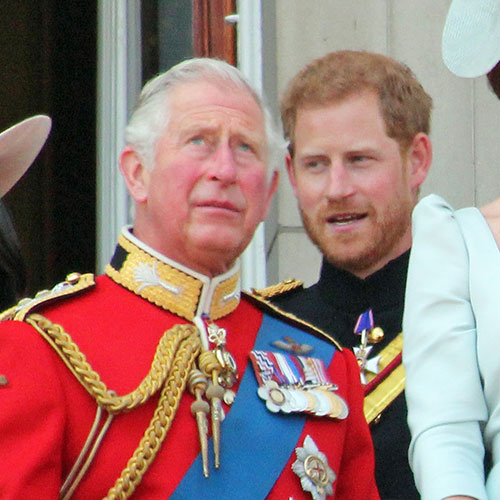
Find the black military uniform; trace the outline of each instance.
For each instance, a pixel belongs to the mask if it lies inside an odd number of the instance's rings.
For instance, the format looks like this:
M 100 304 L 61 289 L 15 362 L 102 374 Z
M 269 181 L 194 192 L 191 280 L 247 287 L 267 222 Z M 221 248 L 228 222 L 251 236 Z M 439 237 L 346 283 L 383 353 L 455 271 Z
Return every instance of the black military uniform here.
M 343 345 L 352 349 L 360 344 L 360 336 L 353 333 L 359 315 L 369 309 L 373 311 L 374 325 L 383 328 L 384 336 L 380 343 L 374 344 L 369 357 L 372 358 L 380 353 L 401 331 L 409 251 L 383 268 L 365 279 L 361 279 L 348 272 L 334 267 L 324 259 L 318 283 L 308 288 L 297 287 L 269 298 L 274 304 L 332 334 Z M 417 492 L 407 458 L 410 436 L 407 424 L 407 408 L 403 392 L 371 422 L 376 459 L 376 479 L 382 500 L 416 500 L 420 498 Z

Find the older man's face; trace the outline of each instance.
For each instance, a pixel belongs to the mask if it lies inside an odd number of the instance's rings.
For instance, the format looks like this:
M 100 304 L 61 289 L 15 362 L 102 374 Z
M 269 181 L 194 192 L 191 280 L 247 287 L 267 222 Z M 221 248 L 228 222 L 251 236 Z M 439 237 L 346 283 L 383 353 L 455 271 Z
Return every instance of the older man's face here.
M 141 218 L 138 233 L 140 238 L 162 254 L 205 274 L 212 275 L 225 271 L 248 245 L 258 224 L 265 218 L 276 182 L 267 183 L 267 145 L 262 112 L 250 94 L 229 84 L 218 85 L 208 82 L 192 82 L 175 88 L 170 96 L 171 118 L 167 130 L 157 143 L 155 167 L 145 174 L 146 196 L 142 207 L 145 217 Z

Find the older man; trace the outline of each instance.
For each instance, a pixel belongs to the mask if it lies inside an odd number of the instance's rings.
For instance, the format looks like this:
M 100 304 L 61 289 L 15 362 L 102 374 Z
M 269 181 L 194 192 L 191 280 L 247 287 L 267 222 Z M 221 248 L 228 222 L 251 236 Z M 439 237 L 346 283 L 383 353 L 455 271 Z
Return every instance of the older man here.
M 49 498 L 219 499 L 378 499 L 373 473 L 371 440 L 362 412 L 362 392 L 355 358 L 322 332 L 282 315 L 256 298 L 240 294 L 238 257 L 249 242 L 258 223 L 264 219 L 277 182 L 277 172 L 267 170 L 271 154 L 282 146 L 258 97 L 236 69 L 220 61 L 197 59 L 184 62 L 146 84 L 127 129 L 127 142 L 119 164 L 136 207 L 134 227 L 124 229 L 105 276 L 73 275 L 57 287 L 6 312 L 0 328 L 0 367 L 7 383 L 0 390 L 0 454 L 5 472 L 0 478 L 0 490 L 6 499 Z
M 367 52 L 341 51 L 329 54 L 310 63 L 292 79 L 284 95 L 281 106 L 285 132 L 290 142 L 290 154 L 287 165 L 290 180 L 298 201 L 305 229 L 324 256 L 319 282 L 307 289 L 287 283 L 287 292 L 270 298 L 279 306 L 331 333 L 343 345 L 355 350 L 365 388 L 365 414 L 371 425 L 376 461 L 376 477 L 382 499 L 418 500 L 407 458 L 410 437 L 406 421 L 406 408 L 403 391 L 405 382 L 401 358 L 402 338 L 401 329 L 408 258 L 411 241 L 410 213 L 416 203 L 419 187 L 426 177 L 431 161 L 431 147 L 429 136 L 431 100 L 408 68 L 388 57 Z M 264 293 L 270 297 L 278 287 Z

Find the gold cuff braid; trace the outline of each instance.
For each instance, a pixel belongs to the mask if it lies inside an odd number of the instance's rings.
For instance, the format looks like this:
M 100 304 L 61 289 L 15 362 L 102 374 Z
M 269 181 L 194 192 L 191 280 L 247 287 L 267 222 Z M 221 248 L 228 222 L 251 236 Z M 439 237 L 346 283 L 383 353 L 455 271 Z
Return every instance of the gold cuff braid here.
M 77 379 L 102 408 L 111 413 L 127 412 L 143 404 L 161 388 L 161 393 L 157 407 L 149 425 L 132 457 L 104 500 L 125 499 L 132 495 L 157 453 L 174 418 L 187 382 L 188 375 L 201 351 L 201 343 L 196 326 L 189 324 L 177 325 L 164 333 L 157 347 L 150 371 L 142 381 L 138 388 L 126 395 L 119 396 L 102 382 L 98 373 L 94 371 L 77 345 L 60 325 L 55 324 L 40 314 L 32 314 L 24 320 L 34 327 L 54 349 Z

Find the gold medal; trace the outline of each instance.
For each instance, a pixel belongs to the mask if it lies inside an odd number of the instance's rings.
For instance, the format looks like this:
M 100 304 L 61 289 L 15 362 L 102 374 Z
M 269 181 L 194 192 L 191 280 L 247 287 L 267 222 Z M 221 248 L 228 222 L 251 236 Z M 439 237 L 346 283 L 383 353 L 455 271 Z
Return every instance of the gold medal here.
M 348 416 L 349 411 L 347 405 L 343 399 L 335 393 L 330 391 L 324 391 L 325 396 L 328 397 L 330 405 L 330 410 L 329 415 L 331 418 L 344 419 Z
M 307 399 L 307 406 L 306 411 L 314 414 L 316 410 L 317 406 L 317 402 L 312 392 L 308 391 L 303 391 Z

